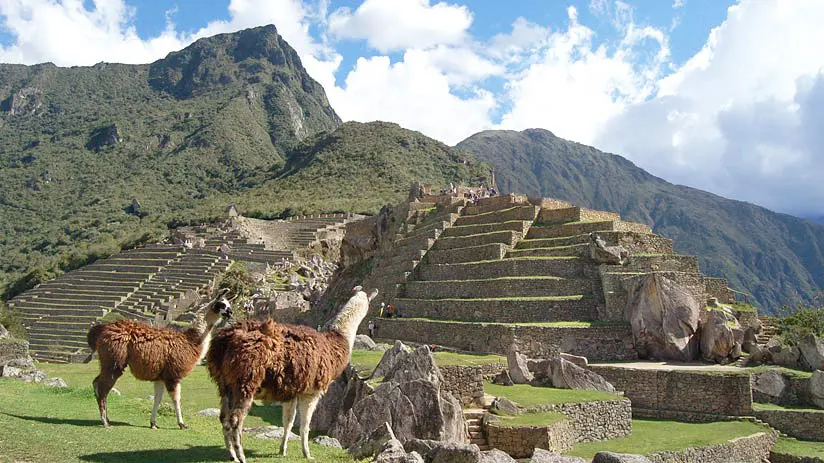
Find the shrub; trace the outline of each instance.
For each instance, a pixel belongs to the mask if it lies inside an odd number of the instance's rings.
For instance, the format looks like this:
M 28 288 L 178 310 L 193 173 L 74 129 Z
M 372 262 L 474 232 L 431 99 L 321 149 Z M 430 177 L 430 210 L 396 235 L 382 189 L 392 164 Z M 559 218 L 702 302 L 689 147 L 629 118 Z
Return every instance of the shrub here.
M 793 345 L 803 338 L 810 334 L 818 336 L 824 336 L 824 307 L 815 308 L 806 306 L 800 306 L 793 309 L 785 307 L 784 311 L 789 314 L 781 318 L 781 333 L 783 341 L 787 344 Z
M 22 323 L 22 319 L 18 311 L 7 306 L 4 303 L 0 302 L 0 322 L 9 332 L 12 338 L 26 339 L 27 335 L 26 331 Z

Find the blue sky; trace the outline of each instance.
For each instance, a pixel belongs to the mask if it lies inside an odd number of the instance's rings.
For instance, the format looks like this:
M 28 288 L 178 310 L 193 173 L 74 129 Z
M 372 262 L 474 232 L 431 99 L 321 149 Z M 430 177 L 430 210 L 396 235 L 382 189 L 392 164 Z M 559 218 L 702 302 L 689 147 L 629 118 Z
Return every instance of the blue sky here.
M 818 176 L 824 169 L 819 117 L 824 111 L 824 56 L 818 44 L 824 43 L 824 2 L 817 0 L 446 0 L 228 0 L 224 1 L 80 0 L 0 0 L 0 61 L 31 64 L 48 60 L 62 66 L 89 65 L 100 62 L 149 63 L 202 37 L 272 23 L 299 54 L 308 72 L 324 86 L 332 106 L 344 120 L 389 120 L 453 145 L 479 130 L 545 128 L 562 137 L 623 155 L 643 168 L 666 179 L 797 215 L 824 216 L 824 184 Z

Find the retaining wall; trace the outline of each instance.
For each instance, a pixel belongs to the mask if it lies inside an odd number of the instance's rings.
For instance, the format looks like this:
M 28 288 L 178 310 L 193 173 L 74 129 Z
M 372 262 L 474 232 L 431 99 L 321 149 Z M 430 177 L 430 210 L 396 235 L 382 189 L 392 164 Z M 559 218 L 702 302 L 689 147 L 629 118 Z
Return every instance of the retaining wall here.
M 553 424 L 544 426 L 504 427 L 493 423 L 487 424 L 486 429 L 487 440 L 490 447 L 498 449 L 515 458 L 530 458 L 536 447 L 558 453 L 564 452 L 571 449 L 576 441 L 576 433 L 569 421 L 564 420 Z
M 26 340 L 12 339 L 2 339 L 0 342 L 0 366 L 3 366 L 12 360 L 27 359 L 29 358 L 29 344 Z
M 599 441 L 628 436 L 632 431 L 632 412 L 630 400 L 626 399 L 616 399 L 618 400 L 584 402 L 544 405 L 526 411 L 554 411 L 564 414 L 569 418 L 576 435 L 575 442 L 582 442 Z
M 680 371 L 645 370 L 603 366 L 590 366 L 591 370 L 601 375 L 619 390 L 623 391 L 632 402 L 633 414 L 637 417 L 676 419 L 687 421 L 704 421 L 716 419 L 720 416 L 733 416 L 752 415 L 752 400 L 751 379 L 749 375 L 730 375 Z
M 464 405 L 471 404 L 480 401 L 484 395 L 483 383 L 485 378 L 484 369 L 479 366 L 460 366 L 449 365 L 438 367 L 443 377 L 442 390 L 449 392 Z M 495 371 L 500 372 L 500 367 Z
M 824 412 L 785 410 L 766 410 L 755 412 L 756 416 L 761 420 L 767 423 L 774 428 L 790 436 L 801 439 L 810 440 L 824 441 Z
M 692 448 L 676 451 L 661 452 L 646 456 L 652 463 L 689 463 L 693 462 L 708 463 L 720 463 L 735 462 L 760 463 L 764 461 L 769 461 L 770 452 L 777 439 L 775 432 L 763 432 L 740 438 L 735 439 L 727 443 L 712 446 Z

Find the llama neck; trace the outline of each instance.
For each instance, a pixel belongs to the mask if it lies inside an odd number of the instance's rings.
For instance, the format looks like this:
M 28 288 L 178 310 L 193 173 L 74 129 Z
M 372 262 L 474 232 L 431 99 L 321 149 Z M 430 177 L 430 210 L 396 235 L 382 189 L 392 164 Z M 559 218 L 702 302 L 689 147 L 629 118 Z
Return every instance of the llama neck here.
M 353 316 L 346 316 L 352 314 L 341 313 L 329 324 L 328 329 L 332 331 L 335 331 L 342 335 L 347 341 L 350 352 L 352 351 L 358 327 L 362 318 L 356 320 Z
M 207 306 L 207 307 L 197 312 L 187 331 L 199 344 L 205 344 L 204 352 L 208 347 L 208 343 L 211 337 L 212 329 L 217 321 L 211 319 L 215 317 L 208 317 L 207 314 L 211 307 L 212 306 Z

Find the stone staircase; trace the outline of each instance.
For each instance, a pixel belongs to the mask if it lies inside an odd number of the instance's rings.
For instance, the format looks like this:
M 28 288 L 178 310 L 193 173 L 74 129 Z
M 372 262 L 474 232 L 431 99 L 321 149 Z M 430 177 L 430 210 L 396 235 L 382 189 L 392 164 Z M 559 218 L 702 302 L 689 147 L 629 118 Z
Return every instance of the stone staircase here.
M 472 409 L 464 409 L 463 414 L 467 430 L 470 444 L 477 444 L 481 451 L 491 450 L 484 432 L 482 424 L 483 417 L 487 410 L 484 408 L 474 408 Z
M 229 261 L 209 254 L 176 246 L 151 245 L 125 251 L 49 281 L 11 300 L 9 305 L 21 311 L 23 323 L 27 330 L 32 356 L 40 361 L 63 362 L 82 360 L 88 353 L 86 334 L 90 325 L 110 312 L 118 312 L 129 318 L 151 321 L 164 319 L 169 306 L 189 290 L 201 291 L 210 285 L 229 265 Z
M 780 320 L 776 317 L 759 315 L 758 317 L 762 325 L 762 330 L 756 337 L 756 342 L 762 346 L 766 345 L 771 338 L 781 333 Z
M 381 336 L 413 342 L 438 344 L 469 351 L 506 353 L 512 343 L 518 343 L 523 351 L 537 357 L 564 351 L 598 360 L 620 360 L 636 358 L 630 328 L 623 318 L 626 294 L 620 287 L 622 280 L 644 273 L 663 272 L 684 282 L 698 297 L 707 298 L 696 257 L 673 254 L 672 240 L 655 235 L 647 225 L 620 220 L 619 214 L 582 208 L 557 200 L 528 201 L 524 196 L 511 195 L 482 199 L 476 205 L 439 207 L 429 211 L 427 217 L 439 219 L 430 223 L 413 224 L 413 231 L 395 240 L 394 254 L 386 259 L 389 264 L 377 266 L 373 274 L 389 269 L 400 269 L 404 273 L 396 279 L 397 296 L 389 299 L 398 308 L 402 318 L 379 320 Z M 620 245 L 631 251 L 632 257 L 626 266 L 597 264 L 590 259 L 590 232 L 595 232 L 610 245 Z

